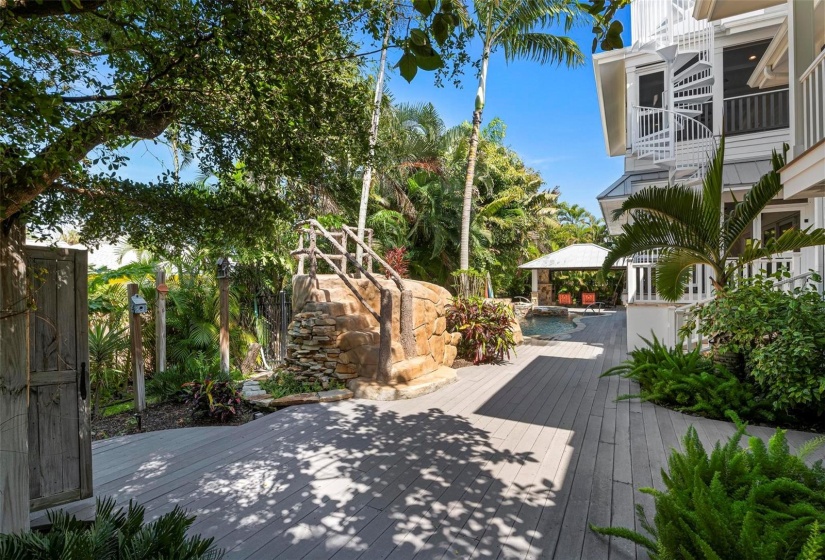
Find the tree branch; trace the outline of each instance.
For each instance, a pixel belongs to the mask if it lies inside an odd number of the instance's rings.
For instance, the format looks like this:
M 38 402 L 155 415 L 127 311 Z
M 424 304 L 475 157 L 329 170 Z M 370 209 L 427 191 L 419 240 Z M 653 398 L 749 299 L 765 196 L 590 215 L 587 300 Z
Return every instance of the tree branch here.
M 92 116 L 74 125 L 17 170 L 11 177 L 6 176 L 0 184 L 0 219 L 6 219 L 16 214 L 46 190 L 51 188 L 68 167 L 84 158 L 93 148 L 115 138 L 126 136 L 148 139 L 156 138 L 167 128 L 174 115 L 174 107 L 166 101 L 160 101 L 152 110 L 132 104 L 125 104 Z
M 61 100 L 65 103 L 85 103 L 92 102 L 115 101 L 122 101 L 127 99 L 134 98 L 134 94 L 114 94 L 112 95 L 99 95 L 77 96 L 61 96 Z
M 313 63 L 312 65 L 314 66 L 326 63 L 333 62 L 341 61 L 350 59 L 363 57 L 378 53 L 384 50 L 380 48 L 375 50 L 361 53 L 354 53 L 347 55 L 326 59 L 321 60 Z M 389 45 L 387 49 L 401 48 L 397 45 Z
M 77 14 L 92 11 L 105 4 L 109 0 L 79 0 L 78 2 L 65 2 L 61 0 L 0 0 L 0 11 L 4 11 L 23 18 L 29 18 L 44 17 Z

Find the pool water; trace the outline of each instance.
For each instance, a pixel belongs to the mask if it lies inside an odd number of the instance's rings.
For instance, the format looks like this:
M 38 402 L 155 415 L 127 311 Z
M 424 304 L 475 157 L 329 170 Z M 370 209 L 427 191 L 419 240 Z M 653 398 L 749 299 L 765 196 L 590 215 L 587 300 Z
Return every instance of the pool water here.
M 531 316 L 520 319 L 520 325 L 524 336 L 546 336 L 562 334 L 576 329 L 576 323 L 568 317 L 548 316 Z

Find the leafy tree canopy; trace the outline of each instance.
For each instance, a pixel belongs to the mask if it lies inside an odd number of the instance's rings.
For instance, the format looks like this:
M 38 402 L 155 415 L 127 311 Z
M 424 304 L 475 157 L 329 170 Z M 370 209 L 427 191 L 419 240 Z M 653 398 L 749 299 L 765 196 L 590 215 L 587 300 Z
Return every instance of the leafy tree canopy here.
M 266 231 L 293 201 L 282 195 L 290 188 L 313 189 L 335 179 L 341 167 L 364 161 L 368 118 L 365 101 L 370 95 L 361 71 L 359 45 L 355 42 L 377 32 L 384 17 L 386 3 L 367 0 L 332 2 L 324 0 L 147 0 L 140 2 L 121 0 L 24 1 L 0 0 L 0 105 L 0 220 L 23 218 L 37 234 L 76 220 L 83 243 L 129 235 L 140 245 L 184 245 L 211 229 L 216 239 L 239 234 L 241 243 L 254 231 Z M 175 145 L 188 148 L 204 172 L 216 174 L 218 181 L 181 186 L 176 170 L 166 169 L 154 185 L 121 180 L 119 172 L 128 163 L 122 149 L 144 140 L 167 142 L 173 129 Z M 444 10 L 426 15 L 416 11 L 422 34 L 449 50 L 453 19 L 436 24 L 433 19 Z M 245 181 L 235 180 L 238 162 L 243 160 Z M 420 37 L 398 36 L 398 45 Z

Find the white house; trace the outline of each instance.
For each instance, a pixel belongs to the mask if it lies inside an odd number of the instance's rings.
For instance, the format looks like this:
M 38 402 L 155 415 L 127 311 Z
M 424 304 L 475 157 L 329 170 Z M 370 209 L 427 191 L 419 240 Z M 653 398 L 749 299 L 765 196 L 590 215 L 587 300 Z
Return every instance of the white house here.
M 789 143 L 788 163 L 781 173 L 784 189 L 753 224 L 751 238 L 765 240 L 790 228 L 825 227 L 825 4 L 825 0 L 634 0 L 631 4 L 632 40 L 628 48 L 594 55 L 594 67 L 606 149 L 610 156 L 624 157 L 624 174 L 597 196 L 610 232 L 620 234 L 622 224 L 611 216 L 627 196 L 646 187 L 678 183 L 698 185 L 720 135 L 726 135 L 724 179 L 727 190 L 724 203 L 732 206 L 770 167 L 770 153 Z M 681 300 L 674 305 L 659 298 L 652 278 L 656 254 L 641 254 L 628 263 L 628 345 L 630 350 L 653 333 L 673 342 L 682 307 L 712 297 L 708 272 L 699 266 Z M 819 247 L 781 255 L 756 265 L 771 272 L 783 267 L 801 280 L 812 271 L 825 274 L 825 248 Z

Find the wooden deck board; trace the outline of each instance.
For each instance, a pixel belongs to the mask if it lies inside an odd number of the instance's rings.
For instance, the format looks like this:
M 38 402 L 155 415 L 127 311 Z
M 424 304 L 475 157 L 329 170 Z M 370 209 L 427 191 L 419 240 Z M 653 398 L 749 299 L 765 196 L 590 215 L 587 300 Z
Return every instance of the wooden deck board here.
M 652 513 L 652 501 L 637 490 L 646 486 L 662 487 L 659 472 L 692 424 L 707 447 L 734 432 L 732 424 L 688 416 L 634 400 L 616 401 L 617 396 L 637 390 L 626 379 L 598 376 L 624 359 L 626 344 L 624 313 L 584 319 L 585 329 L 545 346 L 522 346 L 509 362 L 461 369 L 456 383 L 421 398 L 393 402 L 349 401 L 287 409 L 239 427 L 193 428 L 116 438 L 94 443 L 95 493 L 114 496 L 123 503 L 132 497 L 147 507 L 147 517 L 155 518 L 179 504 L 199 517 L 191 530 L 214 537 L 230 559 L 311 559 L 556 558 L 633 559 L 647 556 L 628 542 L 599 536 L 589 530 L 589 524 L 638 527 L 633 505 L 641 503 Z M 794 448 L 813 435 L 792 431 L 787 438 Z M 90 501 L 64 506 L 68 511 L 88 511 Z M 766 440 L 774 431 L 755 427 L 750 432 Z

